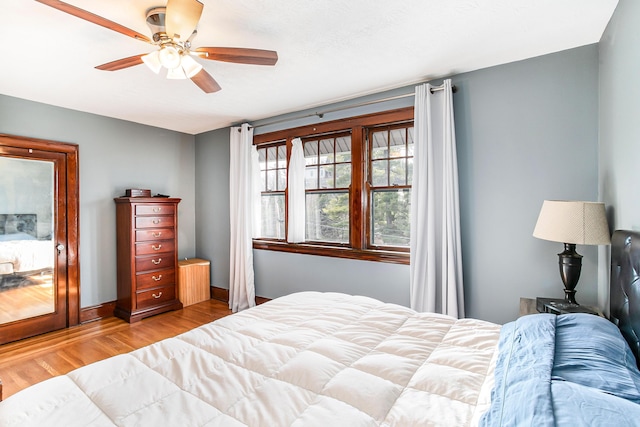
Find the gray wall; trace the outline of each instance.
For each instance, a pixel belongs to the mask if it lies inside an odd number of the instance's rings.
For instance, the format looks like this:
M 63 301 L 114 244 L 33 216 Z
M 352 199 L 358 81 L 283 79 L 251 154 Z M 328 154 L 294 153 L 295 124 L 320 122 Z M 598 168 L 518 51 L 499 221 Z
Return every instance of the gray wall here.
M 499 322 L 510 320 L 517 316 L 520 297 L 563 297 L 556 254 L 562 251 L 562 244 L 535 239 L 532 234 L 543 199 L 597 200 L 597 176 L 598 54 L 596 44 L 558 53 L 457 76 L 452 80 L 461 89 L 454 97 L 456 128 L 458 143 L 465 288 L 468 316 Z M 578 246 L 577 250 L 584 256 L 582 273 L 577 295 L 578 302 L 595 304 L 597 292 L 597 251 L 596 247 Z
M 597 200 L 598 50 L 596 44 L 554 54 L 451 77 L 459 90 L 454 99 L 459 157 L 462 235 L 467 315 L 497 322 L 506 322 L 517 317 L 520 297 L 561 297 L 563 293 L 558 271 L 556 254 L 562 250 L 561 244 L 536 239 L 531 236 L 543 199 L 572 199 Z M 271 298 L 301 290 L 328 290 L 362 294 L 405 305 L 409 303 L 409 266 L 255 250 L 256 294 Z M 198 240 L 198 252 L 212 259 L 213 285 L 228 288 L 228 155 L 229 134 L 227 129 L 196 136 L 198 236 L 207 236 Z M 260 127 L 270 119 L 253 123 L 258 133 L 410 105 L 413 98 L 403 98 L 395 101 L 325 114 L 323 118 L 309 117 Z M 578 300 L 591 305 L 596 302 L 597 252 L 594 247 L 578 247 L 579 252 L 584 255 L 582 278 L 578 288 Z M 413 86 L 366 97 L 363 101 L 413 92 Z M 273 119 L 278 121 L 323 110 L 319 108 Z M 347 102 L 327 107 L 331 110 L 351 104 Z
M 148 188 L 154 193 L 168 194 L 183 199 L 179 206 L 179 257 L 191 257 L 195 255 L 195 207 L 194 136 L 89 114 L 0 95 L 0 133 L 79 144 L 80 194 L 80 238 L 81 306 L 86 307 L 116 300 L 116 262 L 115 209 L 113 198 L 124 194 L 125 188 Z
M 640 2 L 628 0 L 620 0 L 613 16 L 599 44 L 600 66 L 600 111 L 599 115 L 600 135 L 600 157 L 599 185 L 602 199 L 610 208 L 608 212 L 610 229 L 621 229 L 640 230 L 640 199 L 638 195 L 638 189 L 640 161 L 640 80 L 640 31 Z M 606 307 L 608 303 L 608 252 L 604 249 L 600 269 L 600 286 L 599 299 L 600 305 Z
M 210 270 L 212 285 L 223 288 L 229 289 L 230 251 L 230 213 L 229 190 L 229 128 L 222 129 L 200 134 L 195 137 L 196 143 L 196 161 L 195 165 L 196 175 L 195 193 L 196 205 L 196 233 L 197 237 L 196 248 L 197 256 L 211 261 Z

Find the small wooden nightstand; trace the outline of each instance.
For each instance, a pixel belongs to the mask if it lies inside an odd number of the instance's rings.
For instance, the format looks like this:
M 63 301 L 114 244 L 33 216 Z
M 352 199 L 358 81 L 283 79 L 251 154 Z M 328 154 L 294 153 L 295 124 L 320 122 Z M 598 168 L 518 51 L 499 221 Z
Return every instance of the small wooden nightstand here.
M 531 298 L 520 298 L 520 307 L 519 316 L 522 316 L 532 314 L 537 314 L 538 312 L 536 308 L 536 300 Z

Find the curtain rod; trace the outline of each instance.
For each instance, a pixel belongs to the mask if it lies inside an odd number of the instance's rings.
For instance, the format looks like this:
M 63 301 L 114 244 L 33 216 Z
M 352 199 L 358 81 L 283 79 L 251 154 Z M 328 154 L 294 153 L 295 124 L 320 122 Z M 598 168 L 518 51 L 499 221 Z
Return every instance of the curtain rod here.
M 311 113 L 304 115 L 295 116 L 284 119 L 274 120 L 254 126 L 249 126 L 249 128 L 261 127 L 306 118 L 307 118 L 316 116 L 323 119 L 324 114 L 370 105 L 393 100 L 415 96 L 414 92 L 405 94 L 392 96 L 375 100 L 357 103 L 320 112 Z M 431 88 L 430 90 L 432 94 L 438 91 L 444 90 L 444 83 L 443 85 Z M 454 85 L 452 88 L 452 93 L 456 93 L 458 88 Z M 238 133 L 242 130 L 238 129 Z

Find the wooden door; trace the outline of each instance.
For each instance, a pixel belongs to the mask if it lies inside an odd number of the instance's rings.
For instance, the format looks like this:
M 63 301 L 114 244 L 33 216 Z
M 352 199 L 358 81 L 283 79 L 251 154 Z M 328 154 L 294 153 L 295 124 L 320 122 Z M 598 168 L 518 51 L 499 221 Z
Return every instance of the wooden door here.
M 77 255 L 78 217 L 77 145 L 0 135 L 0 312 L 0 344 L 59 329 L 79 323 L 79 288 Z

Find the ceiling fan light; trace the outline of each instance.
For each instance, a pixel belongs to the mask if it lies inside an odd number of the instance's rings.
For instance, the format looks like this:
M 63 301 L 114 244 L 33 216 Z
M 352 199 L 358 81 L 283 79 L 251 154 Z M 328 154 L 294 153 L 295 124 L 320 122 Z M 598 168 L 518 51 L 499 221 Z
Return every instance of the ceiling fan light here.
M 169 70 L 174 69 L 180 66 L 181 62 L 181 56 L 179 50 L 172 46 L 163 46 L 159 52 L 159 60 L 162 65 Z
M 184 55 L 182 58 L 182 68 L 187 77 L 191 78 L 197 74 L 204 67 L 196 61 L 190 56 Z
M 158 74 L 162 66 L 159 57 L 159 53 L 157 50 L 141 57 L 141 59 L 154 73 Z
M 180 67 L 176 67 L 178 68 L 174 68 L 168 69 L 167 74 L 167 79 L 185 79 L 187 78 L 182 68 Z

